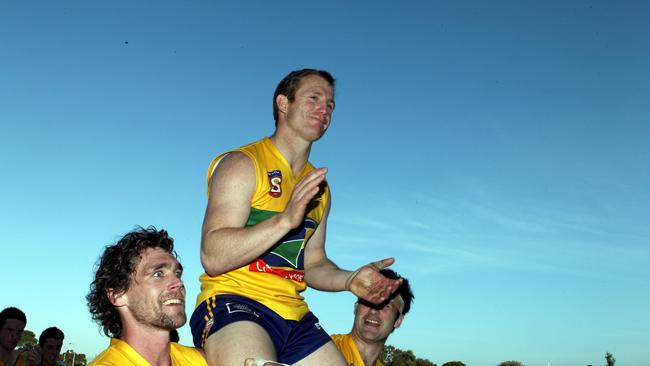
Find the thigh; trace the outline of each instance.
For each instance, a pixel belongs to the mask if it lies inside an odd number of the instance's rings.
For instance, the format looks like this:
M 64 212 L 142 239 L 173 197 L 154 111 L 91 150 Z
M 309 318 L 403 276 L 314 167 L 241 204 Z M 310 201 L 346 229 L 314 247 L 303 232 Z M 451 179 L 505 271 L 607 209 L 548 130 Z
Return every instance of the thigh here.
M 276 354 L 274 344 L 265 329 L 256 323 L 249 321 L 239 321 L 229 324 L 220 329 L 208 337 L 205 342 L 205 348 L 208 364 L 211 366 L 242 366 L 247 358 L 255 358 L 259 357 L 271 360 L 276 360 Z
M 292 365 L 297 366 L 317 366 L 321 365 L 342 366 L 348 366 L 345 360 L 340 352 L 332 341 L 330 341 L 306 357 Z

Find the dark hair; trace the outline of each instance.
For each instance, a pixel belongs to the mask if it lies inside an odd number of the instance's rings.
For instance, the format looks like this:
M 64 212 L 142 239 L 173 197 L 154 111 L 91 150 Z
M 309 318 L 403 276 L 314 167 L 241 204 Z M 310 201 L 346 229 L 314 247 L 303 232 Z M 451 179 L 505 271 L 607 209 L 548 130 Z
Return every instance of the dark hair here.
M 26 325 L 27 321 L 27 320 L 24 312 L 19 309 L 15 307 L 8 307 L 6 308 L 0 312 L 0 330 L 5 324 L 6 320 L 11 319 L 13 319 L 21 321 L 25 323 Z
M 64 334 L 59 328 L 55 327 L 50 327 L 46 329 L 40 334 L 38 344 L 42 347 L 45 343 L 47 339 L 52 339 L 59 340 L 63 341 L 64 338 Z
M 301 80 L 305 77 L 311 75 L 319 76 L 326 80 L 332 87 L 333 90 L 335 86 L 335 79 L 328 71 L 313 69 L 301 69 L 303 70 L 292 71 L 280 81 L 276 88 L 273 98 L 273 114 L 276 126 L 277 124 L 279 114 L 276 100 L 278 95 L 285 95 L 290 102 L 294 101 L 295 94 L 300 85 Z
M 110 289 L 118 293 L 127 291 L 131 283 L 131 277 L 135 272 L 141 258 L 142 252 L 149 248 L 160 248 L 177 257 L 176 253 L 173 248 L 173 240 L 164 229 L 159 231 L 151 226 L 146 229 L 139 227 L 125 235 L 116 243 L 106 247 L 96 266 L 96 272 L 93 281 L 90 286 L 90 291 L 86 297 L 91 316 L 103 329 L 104 334 L 113 338 L 119 338 L 122 333 L 122 326 L 120 317 L 114 306 L 109 300 L 106 292 Z

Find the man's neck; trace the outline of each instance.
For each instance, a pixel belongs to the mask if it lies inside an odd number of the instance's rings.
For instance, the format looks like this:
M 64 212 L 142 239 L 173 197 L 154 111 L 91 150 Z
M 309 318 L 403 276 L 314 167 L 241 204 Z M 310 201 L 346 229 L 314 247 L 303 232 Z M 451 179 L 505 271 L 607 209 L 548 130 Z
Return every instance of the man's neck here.
M 6 366 L 13 365 L 15 362 L 18 355 L 18 352 L 14 352 L 13 350 L 8 350 L 2 347 L 0 347 L 0 361 Z
M 127 343 L 153 366 L 171 366 L 170 348 L 169 331 L 145 327 L 125 328 L 121 339 Z
M 270 138 L 274 145 L 282 154 L 291 168 L 294 175 L 295 176 L 299 175 L 308 160 L 311 149 L 311 143 L 307 142 L 281 134 L 276 131 Z
M 363 361 L 365 366 L 374 366 L 378 359 L 384 347 L 385 341 L 381 342 L 367 342 L 358 337 L 353 333 L 351 333 L 352 338 Z

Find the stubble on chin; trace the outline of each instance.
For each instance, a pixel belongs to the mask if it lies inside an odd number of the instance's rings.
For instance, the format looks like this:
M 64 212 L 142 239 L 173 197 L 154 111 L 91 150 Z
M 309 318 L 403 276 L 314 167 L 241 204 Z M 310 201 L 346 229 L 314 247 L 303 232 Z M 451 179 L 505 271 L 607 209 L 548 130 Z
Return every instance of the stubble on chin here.
M 180 311 L 173 316 L 163 313 L 162 311 L 156 326 L 163 329 L 171 330 L 179 328 L 184 325 L 187 319 L 184 311 Z
M 180 310 L 176 313 L 171 315 L 166 313 L 165 312 L 161 303 L 157 304 L 157 306 L 148 305 L 144 303 L 139 303 L 132 307 L 131 312 L 133 316 L 139 323 L 158 328 L 168 330 L 176 329 L 184 325 L 187 319 L 184 309 Z

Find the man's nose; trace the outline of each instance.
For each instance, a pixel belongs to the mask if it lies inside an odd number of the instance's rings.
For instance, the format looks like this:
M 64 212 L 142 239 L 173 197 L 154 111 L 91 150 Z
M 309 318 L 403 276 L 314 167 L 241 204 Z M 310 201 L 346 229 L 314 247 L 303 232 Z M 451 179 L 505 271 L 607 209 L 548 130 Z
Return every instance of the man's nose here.
M 321 101 L 317 103 L 317 111 L 318 111 L 323 114 L 327 113 L 328 108 L 326 103 Z
M 183 288 L 184 286 L 184 284 L 181 278 L 174 276 L 168 285 L 169 289 L 175 290 L 176 289 Z

